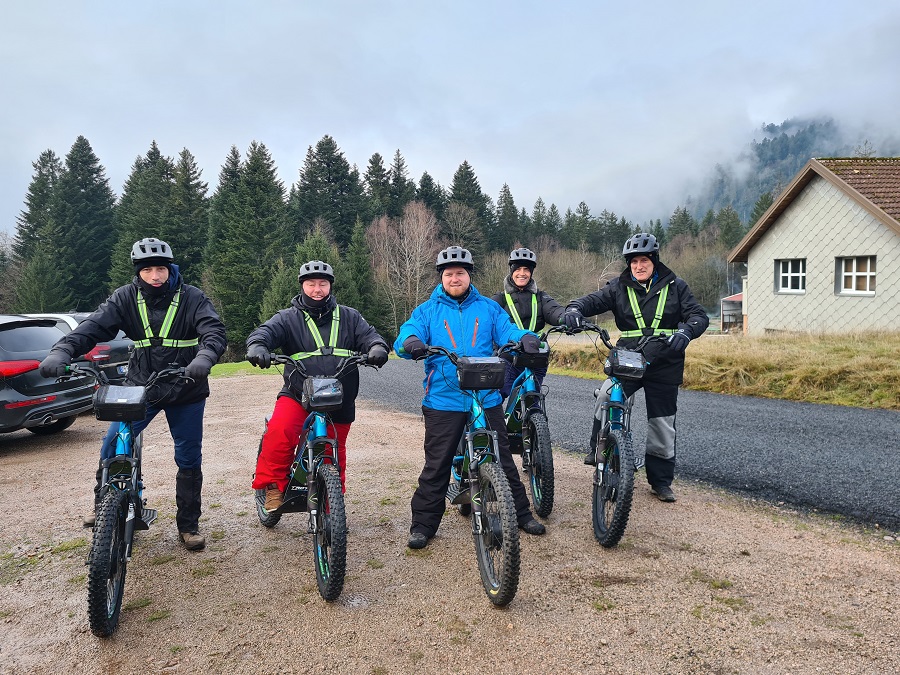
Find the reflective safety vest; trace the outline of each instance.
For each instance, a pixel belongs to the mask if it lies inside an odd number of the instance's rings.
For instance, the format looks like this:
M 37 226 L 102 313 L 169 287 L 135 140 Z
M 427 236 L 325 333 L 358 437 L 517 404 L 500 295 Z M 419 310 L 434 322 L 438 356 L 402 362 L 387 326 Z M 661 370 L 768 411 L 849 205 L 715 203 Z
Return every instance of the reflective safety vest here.
M 315 341 L 318 348 L 316 351 L 306 352 L 299 352 L 290 356 L 295 360 L 300 360 L 317 356 L 325 356 L 330 355 L 342 357 L 348 357 L 354 355 L 351 350 L 335 348 L 338 340 L 340 317 L 339 306 L 336 306 L 332 314 L 332 320 L 328 346 L 325 346 L 320 333 L 315 323 L 309 314 L 303 311 L 306 323 Z
M 650 327 L 646 326 L 642 312 L 639 306 L 637 297 L 633 287 L 627 286 L 627 292 L 632 311 L 639 329 L 635 330 L 623 331 L 620 337 L 627 338 L 641 337 L 645 335 L 671 335 L 678 329 L 660 329 L 659 326 L 663 313 L 668 294 L 669 284 L 666 284 L 659 294 L 655 315 Z
M 523 329 L 523 325 L 511 296 L 509 293 L 505 293 L 507 304 L 512 318 L 518 329 Z M 532 294 L 531 301 L 531 315 L 530 324 L 528 330 L 533 332 L 535 329 L 537 318 L 537 301 L 536 294 Z
M 196 346 L 200 343 L 198 338 L 188 339 L 171 339 L 167 337 L 175 318 L 180 299 L 181 287 L 176 292 L 168 308 L 158 336 L 154 336 L 150 323 L 146 307 L 146 301 L 141 293 L 137 292 L 137 304 L 139 316 L 144 329 L 145 339 L 135 342 L 135 348 L 146 348 L 152 346 L 183 348 Z

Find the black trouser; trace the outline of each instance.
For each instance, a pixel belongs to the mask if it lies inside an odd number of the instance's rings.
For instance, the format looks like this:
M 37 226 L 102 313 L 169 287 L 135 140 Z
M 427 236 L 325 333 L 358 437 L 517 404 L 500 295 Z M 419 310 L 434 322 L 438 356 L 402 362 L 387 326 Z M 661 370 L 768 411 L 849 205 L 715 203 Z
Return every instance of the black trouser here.
M 425 439 L 424 444 L 425 464 L 419 478 L 418 486 L 411 500 L 412 521 L 410 532 L 420 532 L 431 538 L 436 533 L 444 513 L 446 494 L 450 479 L 451 463 L 468 418 L 469 412 L 443 411 L 422 406 L 425 423 Z M 485 415 L 489 428 L 497 431 L 500 458 L 502 467 L 509 481 L 516 508 L 517 521 L 521 526 L 533 519 L 527 495 L 510 451 L 502 409 L 499 405 L 485 410 Z
M 650 380 L 635 381 L 631 380 L 622 380 L 625 397 L 631 396 L 640 389 L 644 388 L 648 422 L 648 428 L 645 452 L 645 466 L 648 483 L 655 487 L 670 486 L 674 477 L 676 462 L 676 428 L 675 423 L 677 407 L 678 384 L 662 383 Z M 591 449 L 595 451 L 597 439 L 604 423 L 595 417 L 591 437 Z

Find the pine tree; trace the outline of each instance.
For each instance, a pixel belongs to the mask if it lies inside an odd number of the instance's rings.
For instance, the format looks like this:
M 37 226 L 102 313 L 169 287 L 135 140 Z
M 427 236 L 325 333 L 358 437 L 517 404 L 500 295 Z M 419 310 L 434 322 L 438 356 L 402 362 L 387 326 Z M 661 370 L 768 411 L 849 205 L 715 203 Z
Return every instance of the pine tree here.
M 365 193 L 369 200 L 369 217 L 376 218 L 387 213 L 390 196 L 390 175 L 384 164 L 383 156 L 376 152 L 370 157 L 364 177 Z
M 464 160 L 455 173 L 450 191 L 450 201 L 459 203 L 472 209 L 477 217 L 477 226 L 483 234 L 485 240 L 489 240 L 494 218 L 490 199 L 483 193 L 477 178 L 471 166 Z
M 129 282 L 134 276 L 130 255 L 133 244 L 140 239 L 151 237 L 164 240 L 171 245 L 176 256 L 180 254 L 173 242 L 169 241 L 165 227 L 168 205 L 172 191 L 174 167 L 171 159 L 162 155 L 154 140 L 145 157 L 136 159 L 132 167 L 132 173 L 126 181 L 121 199 L 115 215 L 116 242 L 113 249 L 110 270 L 110 290 Z
M 559 238 L 563 225 L 563 220 L 554 202 L 552 203 L 547 212 L 546 224 L 545 229 L 547 234 L 555 238 Z
M 79 310 L 93 310 L 106 297 L 111 255 L 115 238 L 113 223 L 115 198 L 103 168 L 86 138 L 79 135 L 65 159 L 65 168 L 60 176 L 53 196 L 51 216 L 60 238 L 60 247 L 68 264 L 68 288 L 72 291 L 74 307 Z
M 291 192 L 292 199 L 289 203 L 289 217 L 296 232 L 307 232 L 318 217 L 327 222 L 339 247 L 344 249 L 349 243 L 357 217 L 364 217 L 369 209 L 358 170 L 349 164 L 334 140 L 326 134 L 317 144 L 315 148 L 309 147 L 296 189 Z
M 415 199 L 416 187 L 414 181 L 409 179 L 405 161 L 398 148 L 395 153 L 390 170 L 389 196 L 387 213 L 390 217 L 397 218 L 401 216 L 406 205 Z
M 274 163 L 265 145 L 254 141 L 250 146 L 240 172 L 240 180 L 233 198 L 226 200 L 222 205 L 221 237 L 214 247 L 216 252 L 214 267 L 210 276 L 211 294 L 220 308 L 222 318 L 227 328 L 229 347 L 233 352 L 241 353 L 247 336 L 256 327 L 263 296 L 270 283 L 270 272 L 273 262 L 285 253 L 286 227 L 283 183 L 278 179 Z
M 448 202 L 447 194 L 443 187 L 426 172 L 422 173 L 416 193 L 416 200 L 422 202 L 435 216 L 439 221 L 443 221 L 446 214 Z
M 53 192 L 62 169 L 62 163 L 53 150 L 48 149 L 40 154 L 38 159 L 31 164 L 35 170 L 25 199 L 26 209 L 16 218 L 16 235 L 13 244 L 13 258 L 21 264 L 25 264 L 30 261 L 39 242 L 38 233 L 50 221 Z
M 242 166 L 240 153 L 236 146 L 232 146 L 219 173 L 217 189 L 209 201 L 209 222 L 206 240 L 206 251 L 203 257 L 207 270 L 212 270 L 220 263 L 221 251 L 221 246 L 227 213 L 233 213 L 236 208 L 236 200 L 241 178 Z
M 281 310 L 290 306 L 292 298 L 298 294 L 298 288 L 297 273 L 293 267 L 287 265 L 280 257 L 275 263 L 271 275 L 269 284 L 263 295 L 259 315 L 259 322 L 262 323 L 268 320 Z
M 684 234 L 691 236 L 696 235 L 698 227 L 696 221 L 686 208 L 680 206 L 675 209 L 669 221 L 667 237 L 670 241 L 677 236 Z
M 533 226 L 531 219 L 523 206 L 519 212 L 518 233 L 513 242 L 514 247 L 518 241 L 520 245 L 524 245 L 524 242 L 531 242 L 532 238 Z
M 719 241 L 729 250 L 735 246 L 740 240 L 743 235 L 743 228 L 738 213 L 730 206 L 726 206 L 719 211 L 716 215 L 716 220 L 719 230 Z
M 557 232 L 548 232 L 547 209 L 541 197 L 538 197 L 533 207 L 531 217 L 531 226 L 529 236 L 529 241 L 534 241 L 545 235 L 555 236 Z
M 13 240 L 7 232 L 0 231 L 0 278 L 6 281 L 0 285 L 0 313 L 8 313 L 12 312 L 14 303 L 16 286 L 18 283 L 18 273 L 19 267 L 15 264 L 15 260 L 13 250 Z
M 59 232 L 51 222 L 40 229 L 38 242 L 29 261 L 25 264 L 16 287 L 16 297 L 14 305 L 18 313 L 65 312 L 73 309 L 75 298 L 70 286 L 68 269 L 57 242 L 59 238 Z
M 654 235 L 661 248 L 665 244 L 666 238 L 666 232 L 662 225 L 661 220 L 657 219 L 652 225 L 652 227 L 649 232 Z
M 206 196 L 208 186 L 201 178 L 202 174 L 193 155 L 185 147 L 180 154 L 177 162 L 174 167 L 174 179 L 160 235 L 171 246 L 182 275 L 187 282 L 199 286 L 202 281 L 203 257 L 207 243 L 209 215 L 209 201 Z
M 336 295 L 340 303 L 355 308 L 383 335 L 392 328 L 388 315 L 386 299 L 381 295 L 380 290 L 374 282 L 373 256 L 366 237 L 366 229 L 362 221 L 358 220 L 349 246 L 340 265 L 340 278 L 336 280 Z
M 763 215 L 774 202 L 773 193 L 770 191 L 762 194 L 758 198 L 750 215 L 749 222 L 749 226 L 753 228 L 756 224 Z
M 491 249 L 509 251 L 514 241 L 519 235 L 519 227 L 518 211 L 508 185 L 504 182 L 499 195 L 497 205 L 497 221 L 495 227 L 488 231 L 488 244 Z

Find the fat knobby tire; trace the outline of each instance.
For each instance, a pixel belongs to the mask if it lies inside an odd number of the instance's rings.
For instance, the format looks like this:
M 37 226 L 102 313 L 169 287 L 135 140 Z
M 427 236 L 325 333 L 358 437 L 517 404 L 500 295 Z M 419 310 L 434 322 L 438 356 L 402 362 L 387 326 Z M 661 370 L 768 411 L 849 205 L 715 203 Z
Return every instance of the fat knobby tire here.
M 128 504 L 128 496 L 125 492 L 111 491 L 106 494 L 101 503 L 96 518 L 92 543 L 88 558 L 88 616 L 92 633 L 99 637 L 109 637 L 115 630 L 119 620 L 126 573 L 126 564 L 125 555 L 127 544 L 125 540 L 125 528 Z
M 499 463 L 489 462 L 479 466 L 479 492 L 482 510 L 482 534 L 474 534 L 476 555 L 483 586 L 489 600 L 496 606 L 505 606 L 513 600 L 517 590 L 520 568 L 520 548 L 515 506 L 508 480 Z M 473 512 L 473 526 L 477 515 Z
M 549 426 L 546 416 L 540 412 L 535 412 L 529 418 L 524 433 L 528 436 L 522 441 L 531 445 L 531 466 L 527 468 L 534 509 L 536 514 L 541 517 L 547 517 L 552 512 L 554 501 L 554 470 Z
M 634 481 L 633 441 L 631 433 L 618 430 L 609 430 L 604 448 L 598 449 L 598 461 L 604 462 L 602 473 L 595 469 L 592 505 L 592 518 L 595 538 L 604 547 L 611 548 L 617 545 L 624 533 L 628 522 L 633 495 Z
M 318 589 L 322 598 L 329 602 L 337 599 L 343 590 L 346 566 L 347 533 L 345 507 L 338 470 L 333 465 L 322 465 L 317 472 L 318 512 L 316 516 L 318 533 L 314 536 L 313 549 Z

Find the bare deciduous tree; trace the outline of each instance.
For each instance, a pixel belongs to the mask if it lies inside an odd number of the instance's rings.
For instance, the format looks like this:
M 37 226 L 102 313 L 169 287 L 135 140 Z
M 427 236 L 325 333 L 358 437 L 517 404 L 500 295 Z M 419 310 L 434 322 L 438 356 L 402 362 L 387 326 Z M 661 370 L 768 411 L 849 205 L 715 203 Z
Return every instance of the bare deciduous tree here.
M 442 237 L 449 245 L 459 245 L 468 249 L 478 259 L 485 251 L 484 238 L 481 230 L 478 225 L 477 214 L 475 210 L 459 202 L 451 201 L 446 211 L 441 231 Z
M 398 220 L 384 216 L 374 221 L 367 231 L 367 239 L 374 259 L 375 277 L 384 292 L 392 313 L 392 323 L 396 332 L 415 307 L 427 298 L 434 286 L 434 267 L 439 245 L 437 237 L 437 222 L 433 213 L 421 202 L 415 201 L 406 205 L 402 217 Z

